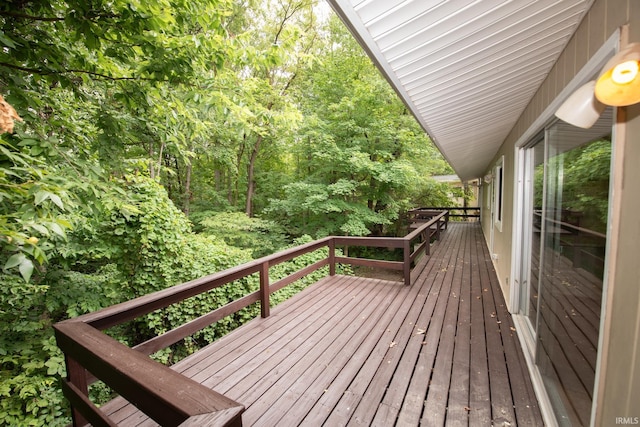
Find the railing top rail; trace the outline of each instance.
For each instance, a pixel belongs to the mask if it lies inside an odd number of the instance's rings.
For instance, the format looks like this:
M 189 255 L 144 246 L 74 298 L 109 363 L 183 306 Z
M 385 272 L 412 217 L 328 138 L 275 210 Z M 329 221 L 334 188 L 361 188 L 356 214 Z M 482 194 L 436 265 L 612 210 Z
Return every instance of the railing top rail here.
M 421 225 L 412 232 L 405 236 L 404 239 L 409 241 L 413 240 L 422 233 L 426 229 L 430 227 L 439 221 L 448 214 L 448 211 L 443 211 L 435 216 L 429 221 Z
M 418 221 L 424 218 L 420 217 L 428 217 L 442 211 L 446 211 L 449 212 L 449 216 L 455 218 L 479 218 L 481 209 L 480 207 L 423 207 L 412 209 L 406 212 L 411 220 Z
M 478 210 L 482 208 L 478 207 L 472 207 L 466 206 L 468 207 L 425 207 L 415 208 L 408 211 L 409 212 L 411 212 L 425 210 L 429 211 L 430 210 L 439 210 L 437 211 L 444 210 Z
M 373 247 L 396 248 L 402 248 L 406 237 L 368 237 L 346 236 L 334 236 L 334 240 L 337 245 L 343 245 Z
M 570 223 L 561 221 L 551 218 L 545 218 L 546 221 L 559 225 L 562 227 L 579 232 L 601 238 L 606 239 L 606 235 L 602 233 L 582 227 L 577 226 Z M 542 217 L 542 212 L 538 212 L 534 211 L 534 215 Z

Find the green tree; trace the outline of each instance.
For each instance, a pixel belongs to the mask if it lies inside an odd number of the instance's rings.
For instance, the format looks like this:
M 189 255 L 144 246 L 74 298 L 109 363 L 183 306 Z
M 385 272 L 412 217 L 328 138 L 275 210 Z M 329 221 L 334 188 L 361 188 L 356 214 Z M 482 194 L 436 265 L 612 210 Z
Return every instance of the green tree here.
M 295 89 L 304 117 L 304 122 L 293 150 L 296 182 L 285 186 L 282 195 L 272 200 L 268 211 L 294 231 L 316 235 L 333 234 L 365 235 L 370 233 L 385 234 L 385 228 L 398 219 L 401 212 L 412 206 L 427 178 L 433 173 L 448 170 L 447 166 L 406 108 L 343 26 L 334 19 L 329 22 L 322 45 L 324 50 L 317 53 L 318 61 L 309 64 Z

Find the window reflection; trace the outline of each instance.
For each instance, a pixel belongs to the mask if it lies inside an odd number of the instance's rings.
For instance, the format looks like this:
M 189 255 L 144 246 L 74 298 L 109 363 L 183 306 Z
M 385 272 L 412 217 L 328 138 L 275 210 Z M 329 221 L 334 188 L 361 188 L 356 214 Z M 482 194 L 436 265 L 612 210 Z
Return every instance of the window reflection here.
M 609 177 L 611 158 L 610 120 L 606 116 L 594 130 L 584 131 L 560 122 L 547 130 L 546 143 L 533 148 L 535 160 L 533 191 L 531 239 L 531 282 L 528 314 L 532 324 L 537 326 L 536 359 L 559 422 L 568 425 L 588 425 L 590 421 L 598 343 L 604 268 L 609 190 Z

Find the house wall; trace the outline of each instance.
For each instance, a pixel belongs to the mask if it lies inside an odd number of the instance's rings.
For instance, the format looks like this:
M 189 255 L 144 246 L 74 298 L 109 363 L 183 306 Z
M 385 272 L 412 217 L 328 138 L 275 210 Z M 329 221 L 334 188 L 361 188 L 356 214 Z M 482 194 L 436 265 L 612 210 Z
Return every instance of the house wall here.
M 605 312 L 602 320 L 600 361 L 596 384 L 597 391 L 595 425 L 614 425 L 622 423 L 621 417 L 636 424 L 640 421 L 640 261 L 640 166 L 640 105 L 619 109 L 614 142 L 613 205 L 611 214 L 610 251 L 608 258 L 608 270 L 607 291 L 604 297 Z M 504 155 L 504 215 L 502 231 L 494 229 L 493 242 L 494 264 L 507 301 L 511 293 L 511 248 L 514 219 L 513 209 L 516 142 L 560 93 L 611 35 L 622 26 L 621 43 L 640 42 L 640 0 L 595 0 L 591 8 L 555 65 L 505 141 L 490 166 L 495 164 Z M 491 220 L 485 215 L 483 226 L 489 244 L 491 234 Z

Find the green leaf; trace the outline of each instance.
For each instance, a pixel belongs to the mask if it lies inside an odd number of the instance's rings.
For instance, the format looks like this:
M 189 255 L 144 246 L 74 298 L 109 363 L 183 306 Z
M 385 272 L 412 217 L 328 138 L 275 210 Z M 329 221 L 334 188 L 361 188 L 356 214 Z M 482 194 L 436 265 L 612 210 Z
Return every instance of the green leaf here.
M 53 223 L 49 223 L 49 228 L 50 228 L 52 232 L 61 237 L 66 238 L 66 234 L 64 230 L 59 224 L 52 222 Z
M 42 234 L 42 235 L 49 236 L 49 230 L 44 226 L 40 224 L 38 224 L 32 223 L 34 224 L 29 224 L 29 228 L 30 227 Z
M 34 268 L 33 262 L 29 259 L 25 257 L 21 263 L 20 262 L 19 270 L 23 278 L 26 282 L 29 282 L 33 272 Z
M 61 209 L 64 210 L 64 205 L 60 197 L 54 194 L 50 194 L 49 199 Z
M 6 46 L 10 48 L 17 48 L 16 43 L 11 39 L 7 36 L 6 36 L 4 32 L 0 31 L 0 42 Z
M 26 259 L 25 255 L 22 253 L 17 253 L 13 255 L 7 260 L 7 261 L 4 267 L 5 270 L 16 267 L 22 263 L 24 259 Z
M 50 192 L 43 190 L 36 192 L 34 199 L 34 203 L 36 206 L 40 204 L 51 196 L 53 195 Z

